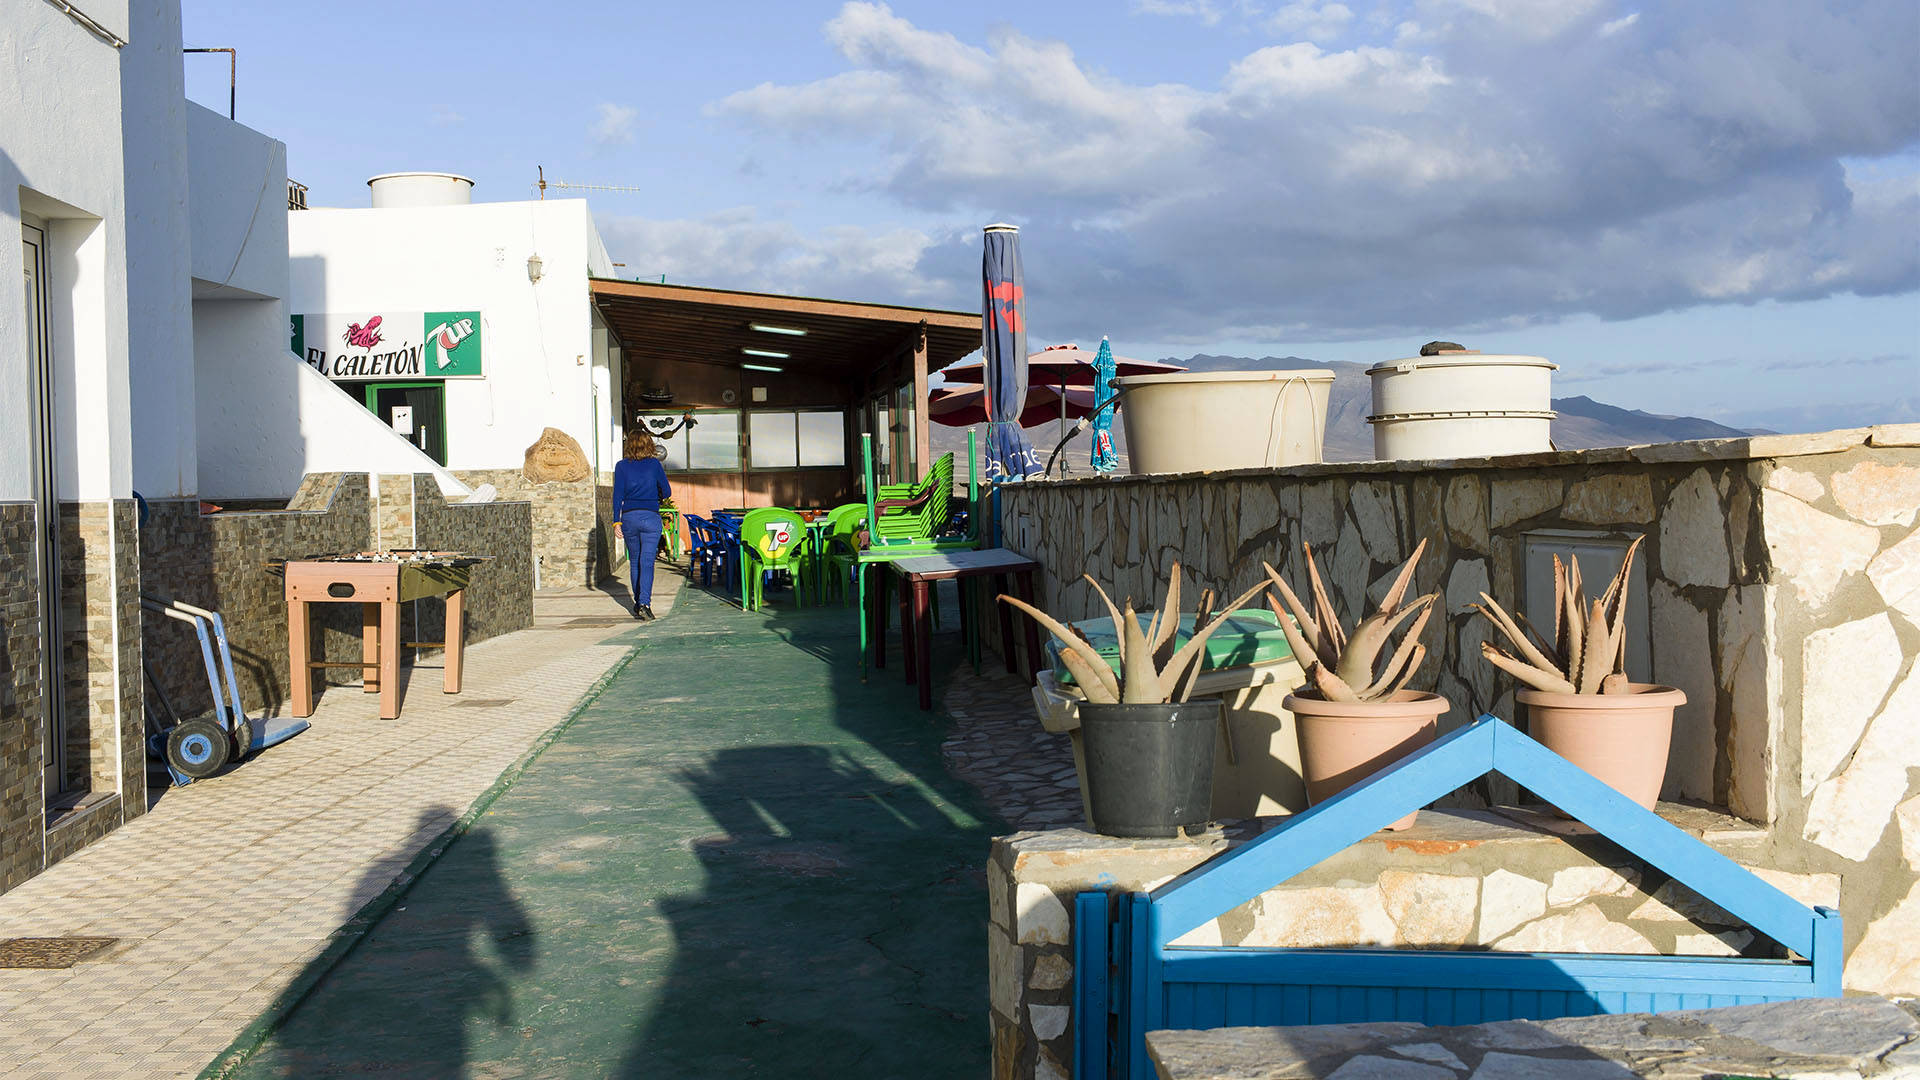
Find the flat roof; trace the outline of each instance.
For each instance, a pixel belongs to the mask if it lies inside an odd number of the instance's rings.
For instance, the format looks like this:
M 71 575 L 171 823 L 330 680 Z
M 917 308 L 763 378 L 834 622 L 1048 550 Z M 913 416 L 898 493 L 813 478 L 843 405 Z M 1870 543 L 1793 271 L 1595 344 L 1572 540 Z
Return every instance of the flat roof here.
M 921 324 L 926 326 L 929 372 L 957 362 L 981 347 L 982 317 L 981 313 L 590 277 L 592 300 L 620 339 L 626 360 L 673 360 L 735 367 L 757 359 L 741 351 L 750 348 L 789 353 L 787 361 L 762 360 L 811 370 L 850 374 L 864 372 L 895 357 L 901 348 L 909 345 Z M 753 330 L 756 324 L 806 331 L 799 335 Z

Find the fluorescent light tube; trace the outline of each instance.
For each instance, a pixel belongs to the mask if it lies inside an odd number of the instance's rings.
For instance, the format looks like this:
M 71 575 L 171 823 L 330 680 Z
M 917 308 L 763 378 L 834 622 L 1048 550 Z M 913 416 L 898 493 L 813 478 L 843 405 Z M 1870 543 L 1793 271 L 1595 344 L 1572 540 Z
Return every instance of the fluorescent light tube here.
M 749 363 L 744 363 L 740 366 L 744 369 L 762 372 L 778 373 L 783 372 L 783 368 L 778 366 Z
M 804 336 L 808 331 L 801 328 L 794 328 L 756 323 L 749 323 L 749 329 L 760 332 L 793 336 Z
M 744 347 L 741 351 L 746 355 L 776 359 L 790 359 L 790 353 L 786 352 Z

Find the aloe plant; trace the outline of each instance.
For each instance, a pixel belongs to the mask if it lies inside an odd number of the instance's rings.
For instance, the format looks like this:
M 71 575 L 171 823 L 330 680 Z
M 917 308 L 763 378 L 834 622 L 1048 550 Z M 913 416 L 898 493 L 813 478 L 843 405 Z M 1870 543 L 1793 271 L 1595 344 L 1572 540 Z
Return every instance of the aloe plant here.
M 1522 614 L 1516 619 L 1483 591 L 1481 604 L 1472 606 L 1498 629 L 1513 648 L 1511 652 L 1490 641 L 1482 644 L 1482 655 L 1491 663 L 1534 689 L 1555 693 L 1588 695 L 1630 693 L 1630 685 L 1624 669 L 1627 581 L 1640 540 L 1636 538 L 1627 550 L 1620 569 L 1599 600 L 1587 601 L 1576 556 L 1563 565 L 1557 553 L 1554 557 L 1554 640 L 1549 644 Z
M 1406 686 L 1425 658 L 1427 649 L 1417 640 L 1440 594 L 1426 594 L 1409 603 L 1402 603 L 1426 544 L 1423 539 L 1400 569 L 1374 615 L 1361 619 L 1349 635 L 1341 626 L 1318 571 L 1310 544 L 1304 544 L 1312 604 L 1303 603 L 1276 569 L 1263 562 L 1263 567 L 1285 606 L 1268 597 L 1297 659 L 1307 665 L 1308 686 L 1301 693 L 1327 701 L 1367 702 L 1388 700 Z M 1388 651 L 1395 632 L 1411 619 L 1397 646 Z
M 1100 597 L 1112 619 L 1119 650 L 1120 670 L 1118 674 L 1085 638 L 1066 625 L 1016 597 L 1003 595 L 999 598 L 1035 619 L 1062 643 L 1061 659 L 1089 702 L 1100 704 L 1149 704 L 1187 701 L 1197 678 L 1205 642 L 1226 617 L 1267 587 L 1262 582 L 1216 613 L 1212 606 L 1214 591 L 1202 590 L 1191 637 L 1176 651 L 1175 642 L 1180 617 L 1180 565 L 1176 562 L 1172 567 L 1165 598 L 1143 632 L 1130 598 L 1121 609 L 1091 575 L 1082 575 Z

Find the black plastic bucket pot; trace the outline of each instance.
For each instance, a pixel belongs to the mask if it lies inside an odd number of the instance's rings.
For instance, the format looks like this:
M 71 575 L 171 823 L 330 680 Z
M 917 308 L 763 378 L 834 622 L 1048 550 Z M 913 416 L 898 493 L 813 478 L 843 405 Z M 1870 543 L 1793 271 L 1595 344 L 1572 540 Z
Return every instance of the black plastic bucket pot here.
M 1180 828 L 1197 829 L 1209 820 L 1216 728 L 1220 720 L 1221 701 L 1215 697 L 1179 703 L 1131 704 L 1080 703 L 1078 709 L 1084 749 L 1087 791 L 1095 831 L 1103 835 L 1126 837 L 1174 837 Z

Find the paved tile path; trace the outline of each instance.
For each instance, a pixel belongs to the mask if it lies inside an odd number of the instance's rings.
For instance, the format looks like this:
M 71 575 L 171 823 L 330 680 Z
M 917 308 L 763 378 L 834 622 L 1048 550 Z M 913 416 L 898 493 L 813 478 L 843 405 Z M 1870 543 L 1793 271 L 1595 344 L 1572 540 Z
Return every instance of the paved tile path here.
M 397 1076 L 402 1077 L 978 1077 L 987 1071 L 983 857 L 996 830 L 974 790 L 947 774 L 941 753 L 943 726 L 915 708 L 912 689 L 891 672 L 859 682 L 851 614 L 840 608 L 794 610 L 787 602 L 749 614 L 707 593 L 687 589 L 674 616 L 642 632 L 635 660 L 537 757 L 237 1071 L 239 1077 Z
M 343 923 L 377 894 L 628 652 L 639 633 L 607 594 L 585 589 L 539 597 L 536 628 L 471 646 L 463 694 L 444 697 L 431 668 L 410 687 L 399 722 L 379 721 L 370 698 L 349 687 L 324 693 L 309 731 L 218 777 L 162 793 L 150 813 L 0 897 L 0 937 L 82 934 L 121 938 L 112 952 L 64 970 L 0 970 L 0 1076 L 15 1078 L 193 1077 L 290 983 Z M 662 574 L 667 590 L 655 610 L 670 609 L 673 577 Z

